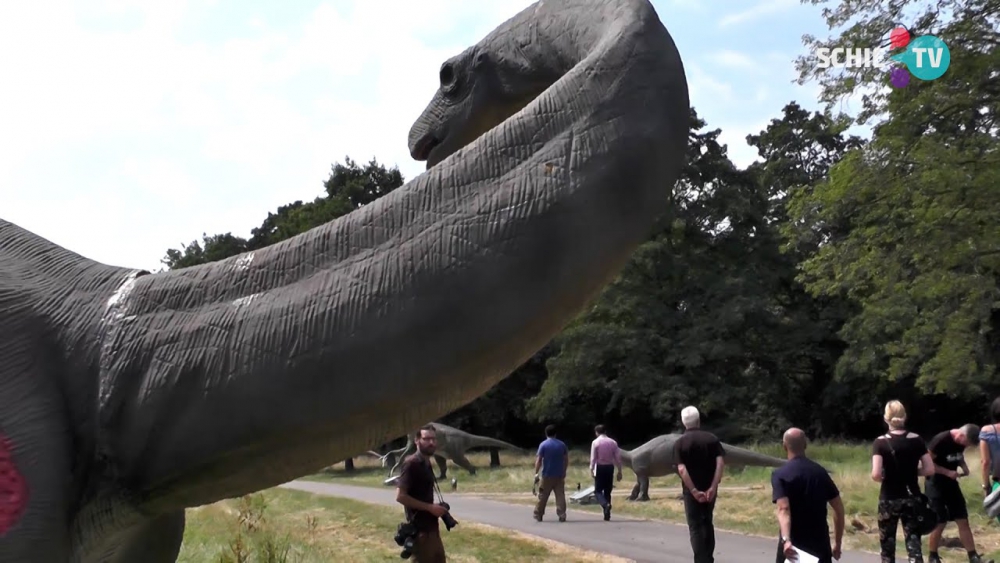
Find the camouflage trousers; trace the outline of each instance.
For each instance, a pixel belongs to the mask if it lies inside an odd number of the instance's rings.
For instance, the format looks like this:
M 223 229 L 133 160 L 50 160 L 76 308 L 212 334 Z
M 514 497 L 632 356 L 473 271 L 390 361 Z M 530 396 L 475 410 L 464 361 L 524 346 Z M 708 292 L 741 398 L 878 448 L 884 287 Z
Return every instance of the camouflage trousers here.
M 896 499 L 892 500 L 880 500 L 878 504 L 878 521 L 881 561 L 883 563 L 895 563 L 897 527 L 898 523 L 902 523 L 905 544 L 909 563 L 923 563 L 921 543 L 921 538 L 914 530 L 909 503 L 909 499 Z

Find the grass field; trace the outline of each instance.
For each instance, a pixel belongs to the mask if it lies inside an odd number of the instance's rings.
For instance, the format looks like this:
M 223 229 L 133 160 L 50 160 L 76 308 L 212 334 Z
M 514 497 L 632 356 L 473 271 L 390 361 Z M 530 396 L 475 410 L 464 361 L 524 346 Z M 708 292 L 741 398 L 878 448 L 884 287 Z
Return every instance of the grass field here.
M 317 496 L 302 492 L 279 489 L 270 489 L 254 495 L 224 501 L 188 511 L 184 541 L 178 561 L 184 563 L 324 563 L 332 561 L 349 561 L 353 563 L 399 560 L 400 549 L 393 540 L 401 511 L 345 499 Z M 626 560 L 588 552 L 538 538 L 463 521 L 461 533 L 445 535 L 449 561 L 469 563 L 508 562 L 566 562 L 585 563 L 610 561 L 620 563 Z
M 879 484 L 870 479 L 870 445 L 858 445 L 811 443 L 807 454 L 829 469 L 841 491 L 847 512 L 844 549 L 879 552 L 876 513 Z M 741 471 L 728 470 L 723 480 L 715 512 L 716 529 L 774 538 L 778 530 L 771 500 L 770 468 L 751 467 Z M 475 476 L 449 462 L 447 479 L 456 478 L 459 486 L 451 494 L 473 494 L 507 502 L 532 504 L 533 458 L 500 451 L 501 467 L 489 469 L 489 453 L 469 452 L 468 457 L 478 470 Z M 684 517 L 679 478 L 675 476 L 653 478 L 650 483 L 650 502 L 628 502 L 626 498 L 635 482 L 635 475 L 625 468 L 623 481 L 617 483 L 613 495 L 616 513 L 683 523 Z M 971 524 L 979 552 L 1000 560 L 1000 524 L 988 519 L 982 510 L 983 495 L 980 489 L 978 450 L 968 449 L 965 457 L 973 475 L 960 479 L 969 508 Z M 341 463 L 307 479 L 381 487 L 388 470 L 380 467 L 375 458 L 357 458 L 355 462 L 355 472 L 346 473 Z M 585 489 L 593 484 L 588 472 L 588 453 L 573 451 L 567 478 L 567 495 L 574 493 L 578 482 Z M 958 540 L 957 526 L 949 524 L 944 533 L 942 556 L 964 561 L 965 553 Z M 780 444 L 748 448 L 784 459 Z M 899 554 L 905 560 L 901 529 L 896 543 Z M 571 505 L 581 510 L 600 511 L 599 507 Z M 449 493 L 451 486 L 445 485 L 442 492 Z M 927 542 L 924 538 L 924 554 L 926 558 Z

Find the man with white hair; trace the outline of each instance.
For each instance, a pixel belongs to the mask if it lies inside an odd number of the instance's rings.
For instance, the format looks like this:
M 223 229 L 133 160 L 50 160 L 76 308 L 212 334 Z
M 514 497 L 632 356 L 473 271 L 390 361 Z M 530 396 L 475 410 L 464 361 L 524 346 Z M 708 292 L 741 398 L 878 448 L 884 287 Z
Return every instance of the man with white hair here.
M 683 494 L 685 510 L 695 563 L 714 563 L 715 538 L 713 516 L 717 490 L 723 474 L 725 452 L 720 441 L 714 434 L 700 429 L 700 414 L 695 406 L 687 406 L 681 412 L 681 419 L 685 429 L 684 434 L 674 443 L 674 456 L 679 474 L 683 483 Z

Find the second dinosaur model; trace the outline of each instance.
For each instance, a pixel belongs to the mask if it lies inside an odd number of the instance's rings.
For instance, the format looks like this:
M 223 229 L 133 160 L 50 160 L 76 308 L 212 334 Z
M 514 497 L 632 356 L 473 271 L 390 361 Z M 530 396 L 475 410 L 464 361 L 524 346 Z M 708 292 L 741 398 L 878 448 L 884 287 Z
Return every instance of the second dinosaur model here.
M 494 447 L 508 449 L 523 453 L 527 453 L 524 449 L 504 441 L 492 438 L 472 434 L 450 426 L 435 422 L 431 424 L 435 427 L 436 433 L 437 449 L 434 457 L 440 470 L 439 479 L 445 479 L 447 471 L 447 460 L 451 460 L 457 465 L 467 470 L 470 474 L 475 475 L 476 469 L 465 456 L 465 452 L 473 448 L 483 448 Z M 412 432 L 407 437 L 407 444 L 401 449 L 389 453 L 397 454 L 396 462 L 390 470 L 388 484 L 393 474 L 401 467 L 404 457 L 416 451 Z
M 632 490 L 628 500 L 648 501 L 649 482 L 651 477 L 658 477 L 676 474 L 677 461 L 674 455 L 674 444 L 683 434 L 674 433 L 658 436 L 632 450 L 621 449 L 622 463 L 634 471 L 637 481 Z M 723 443 L 723 447 L 726 453 L 726 467 L 751 466 L 776 467 L 783 465 L 786 460 Z

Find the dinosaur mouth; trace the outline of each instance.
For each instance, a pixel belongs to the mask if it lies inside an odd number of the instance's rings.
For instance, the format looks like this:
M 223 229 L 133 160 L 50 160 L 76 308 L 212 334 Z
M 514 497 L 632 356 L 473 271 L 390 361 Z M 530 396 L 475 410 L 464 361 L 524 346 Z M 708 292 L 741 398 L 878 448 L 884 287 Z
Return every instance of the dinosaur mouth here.
M 428 159 L 431 152 L 435 147 L 441 144 L 441 141 L 432 134 L 427 134 L 418 141 L 411 152 L 411 157 L 418 161 L 424 161 Z

